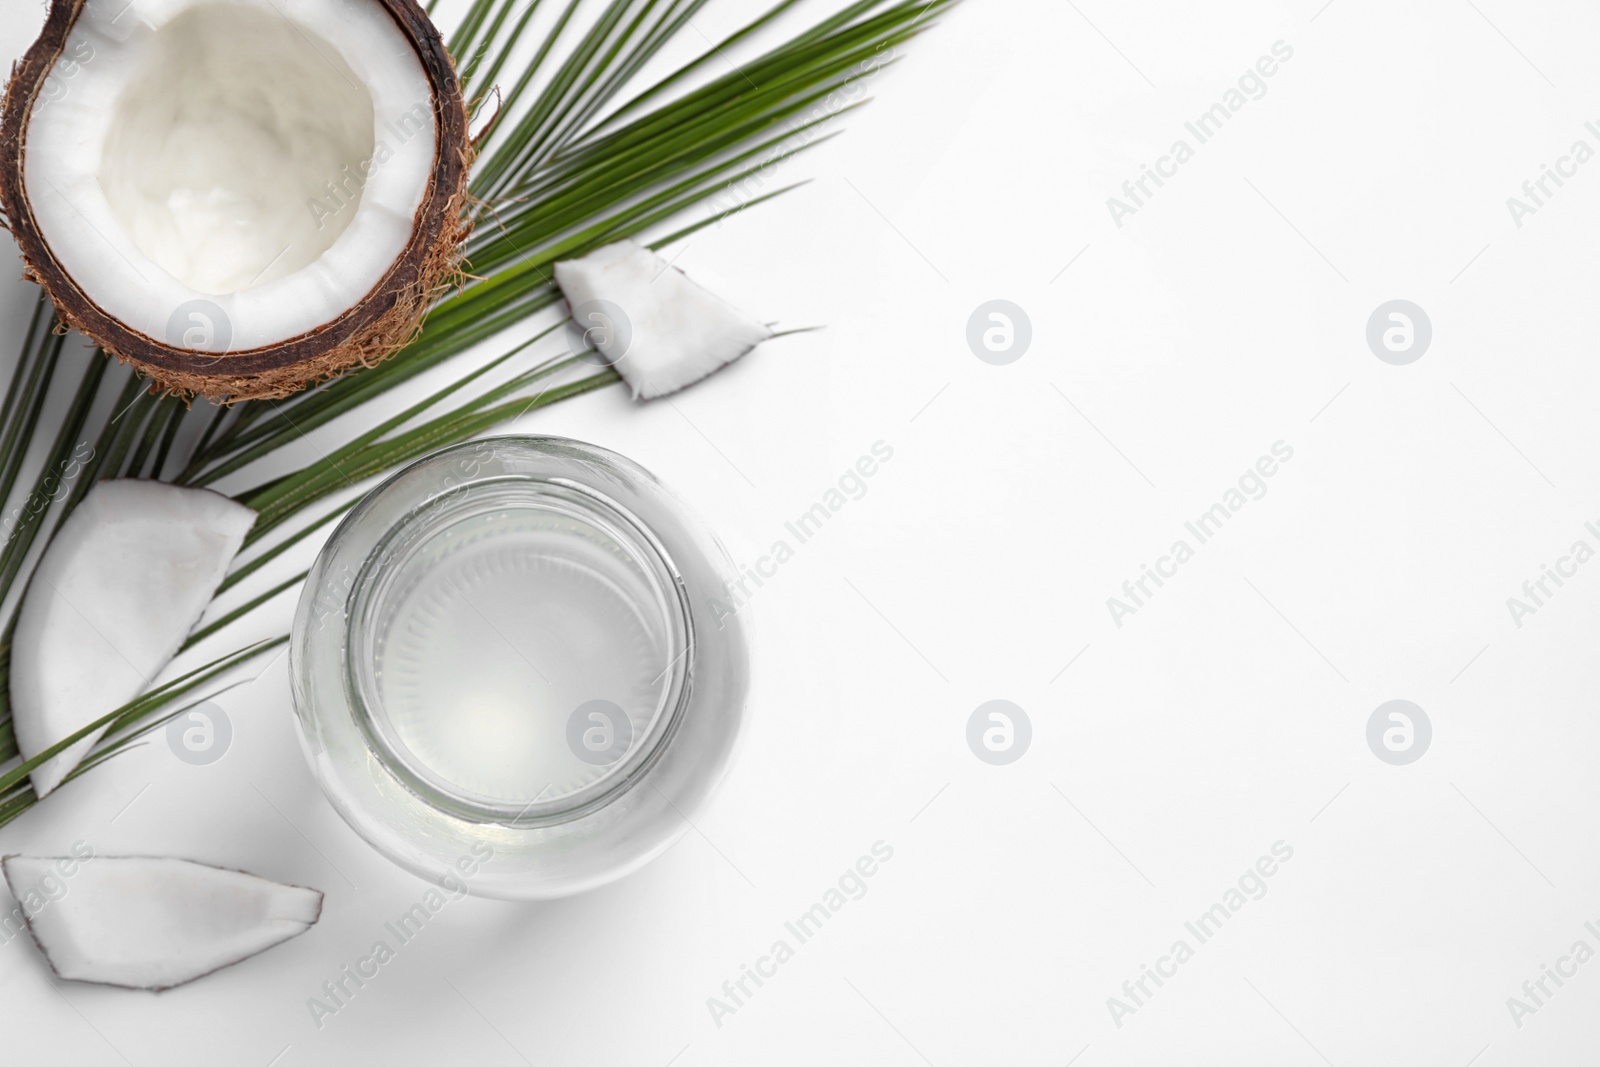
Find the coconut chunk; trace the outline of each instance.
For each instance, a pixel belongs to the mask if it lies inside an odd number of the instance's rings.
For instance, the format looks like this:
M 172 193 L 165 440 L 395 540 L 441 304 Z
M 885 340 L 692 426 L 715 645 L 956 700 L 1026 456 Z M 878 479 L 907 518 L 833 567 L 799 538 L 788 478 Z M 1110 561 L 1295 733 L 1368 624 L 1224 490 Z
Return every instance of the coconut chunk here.
M 96 483 L 62 526 L 40 560 L 23 599 L 11 651 L 10 692 L 16 743 L 26 761 L 141 693 L 171 659 L 212 598 L 257 513 L 212 490 L 178 487 L 154 481 L 126 479 Z M 53 790 L 90 750 L 103 729 L 77 742 L 30 772 L 34 790 L 41 798 Z
M 556 263 L 554 271 L 578 328 L 628 383 L 635 399 L 647 399 L 675 392 L 713 373 L 773 336 L 771 329 L 700 286 L 653 251 L 629 240 L 601 247 L 582 259 Z
M 272 882 L 252 874 L 174 858 L 138 857 L 94 857 L 63 877 L 64 864 L 78 865 L 77 859 L 12 855 L 0 861 L 9 890 L 23 905 L 29 931 L 57 976 L 66 979 L 157 991 L 180 985 L 244 960 L 305 931 L 319 919 L 323 896 L 318 890 Z

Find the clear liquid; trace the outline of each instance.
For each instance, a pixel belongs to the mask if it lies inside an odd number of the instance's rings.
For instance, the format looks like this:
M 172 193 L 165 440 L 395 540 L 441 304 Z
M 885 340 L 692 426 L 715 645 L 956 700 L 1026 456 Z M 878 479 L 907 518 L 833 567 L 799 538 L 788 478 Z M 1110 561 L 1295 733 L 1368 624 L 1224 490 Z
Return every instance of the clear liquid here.
M 391 553 L 382 553 L 370 605 L 369 715 L 376 737 L 423 786 L 466 805 L 500 811 L 559 803 L 592 791 L 626 769 L 656 736 L 677 685 L 674 663 L 682 658 L 682 635 L 673 629 L 671 580 L 625 524 L 576 498 L 546 489 L 514 488 L 421 525 L 425 530 Z

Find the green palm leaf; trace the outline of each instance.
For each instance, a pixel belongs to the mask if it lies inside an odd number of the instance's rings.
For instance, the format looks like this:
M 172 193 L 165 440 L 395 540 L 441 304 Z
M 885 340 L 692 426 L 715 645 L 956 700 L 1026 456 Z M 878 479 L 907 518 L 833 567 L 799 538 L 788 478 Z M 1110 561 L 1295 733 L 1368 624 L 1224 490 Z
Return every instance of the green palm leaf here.
M 153 476 L 193 486 L 217 486 L 255 471 L 265 480 L 231 494 L 261 515 L 222 590 L 212 618 L 192 634 L 184 650 L 212 644 L 237 623 L 300 585 L 304 571 L 256 589 L 267 566 L 339 518 L 374 478 L 406 462 L 558 401 L 613 384 L 619 377 L 563 349 L 560 321 L 488 359 L 467 362 L 445 384 L 381 420 L 371 403 L 470 353 L 559 302 L 552 265 L 622 238 L 647 239 L 658 249 L 793 187 L 744 195 L 768 170 L 826 139 L 818 129 L 857 104 L 855 87 L 956 0 L 861 0 L 717 77 L 706 74 L 798 7 L 800 0 L 784 0 L 658 80 L 639 85 L 643 73 L 709 0 L 471 0 L 448 40 L 483 127 L 472 185 L 477 232 L 466 247 L 471 278 L 435 303 L 414 342 L 388 362 L 282 400 L 188 407 L 175 398 L 154 395 L 129 371 L 69 341 L 42 295 L 0 404 L 0 498 L 9 508 L 0 534 L 0 682 L 4 680 L 19 598 L 37 554 L 96 479 Z M 281 637 L 225 652 L 101 718 L 112 727 L 72 777 L 114 756 L 231 675 L 288 640 Z M 30 762 L 20 762 L 0 684 L 0 826 L 37 804 L 26 775 L 33 766 L 95 727 L 86 728 Z M 343 442 L 297 467 L 274 459 L 330 425 Z M 741 203 L 663 235 L 658 230 L 726 192 Z M 53 438 L 40 440 L 41 412 L 59 391 L 67 411 Z M 533 49 L 518 70 L 513 56 Z M 530 38 L 541 16 L 550 24 Z

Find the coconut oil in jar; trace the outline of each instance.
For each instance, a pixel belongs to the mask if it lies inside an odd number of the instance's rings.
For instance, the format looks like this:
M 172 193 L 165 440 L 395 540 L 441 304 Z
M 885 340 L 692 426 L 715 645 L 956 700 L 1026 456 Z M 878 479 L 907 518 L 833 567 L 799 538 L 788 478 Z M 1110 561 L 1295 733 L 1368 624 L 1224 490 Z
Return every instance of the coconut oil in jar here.
M 512 479 L 438 502 L 398 531 L 399 537 L 368 560 L 369 579 L 358 582 L 352 622 L 356 692 L 371 737 L 418 790 L 431 792 L 440 804 L 496 819 L 559 811 L 622 776 L 655 741 L 681 693 L 687 628 L 683 606 L 659 548 L 604 502 L 566 487 Z
M 623 874 L 671 844 L 720 777 L 739 733 L 748 673 L 742 620 L 710 612 L 729 570 L 724 554 L 647 473 L 617 455 L 557 438 L 521 438 L 474 443 L 424 459 L 373 492 L 330 539 L 303 595 L 293 646 L 297 715 L 310 764 L 336 807 L 376 847 L 418 873 L 439 873 L 478 844 L 494 851 L 474 889 L 499 896 L 556 896 Z

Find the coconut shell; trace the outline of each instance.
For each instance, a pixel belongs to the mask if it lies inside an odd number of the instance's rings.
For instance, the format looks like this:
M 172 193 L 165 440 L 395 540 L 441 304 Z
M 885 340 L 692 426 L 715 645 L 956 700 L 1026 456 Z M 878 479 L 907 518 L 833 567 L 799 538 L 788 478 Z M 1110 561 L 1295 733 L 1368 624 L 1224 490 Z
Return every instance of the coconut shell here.
M 40 36 L 13 69 L 0 115 L 0 209 L 24 259 L 24 277 L 46 288 L 63 322 L 150 377 L 164 391 L 225 401 L 283 397 L 355 367 L 372 366 L 397 352 L 414 338 L 432 301 L 460 278 L 460 245 L 471 231 L 464 211 L 473 152 L 466 109 L 454 65 L 435 26 L 415 0 L 365 0 L 382 6 L 412 44 L 433 90 L 436 143 L 433 172 L 417 212 L 409 242 L 373 289 L 340 316 L 307 333 L 267 346 L 219 355 L 177 348 L 132 329 L 97 305 L 58 264 L 39 229 L 23 180 L 27 127 L 35 103 L 64 48 L 86 0 L 53 0 Z

